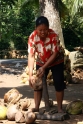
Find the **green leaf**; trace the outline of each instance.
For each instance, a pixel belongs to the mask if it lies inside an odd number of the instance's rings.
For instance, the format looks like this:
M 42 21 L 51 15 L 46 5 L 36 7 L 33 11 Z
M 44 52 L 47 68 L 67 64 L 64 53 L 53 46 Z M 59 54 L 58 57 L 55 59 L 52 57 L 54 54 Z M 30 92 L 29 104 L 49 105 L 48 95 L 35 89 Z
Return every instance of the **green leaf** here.
M 61 17 L 64 18 L 65 18 L 65 16 L 69 14 L 69 12 L 67 6 L 61 1 L 63 0 L 58 0 L 57 3 L 58 1 L 58 6 L 60 14 Z
M 34 6 L 39 7 L 39 0 L 23 0 L 22 3 L 22 7 L 25 7 L 29 5 L 36 5 Z
M 73 18 L 76 14 L 77 13 L 79 12 L 83 14 L 83 9 L 82 10 L 83 6 L 83 0 L 74 0 L 71 12 L 71 17 Z M 80 11 L 81 9 L 82 11 Z

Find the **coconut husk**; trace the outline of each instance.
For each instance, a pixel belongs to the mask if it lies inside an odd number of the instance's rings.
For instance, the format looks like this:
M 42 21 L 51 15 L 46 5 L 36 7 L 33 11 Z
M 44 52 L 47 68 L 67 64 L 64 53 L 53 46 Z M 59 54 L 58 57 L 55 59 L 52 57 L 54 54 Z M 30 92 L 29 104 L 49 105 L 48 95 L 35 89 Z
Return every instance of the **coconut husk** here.
M 15 115 L 18 111 L 19 109 L 17 105 L 12 104 L 12 105 L 9 106 L 7 110 L 7 119 L 11 121 L 14 121 L 15 119 Z
M 52 73 L 50 69 L 49 72 L 47 76 L 47 79 L 52 79 Z
M 13 104 L 17 103 L 19 100 L 23 95 L 19 93 L 20 92 L 16 89 L 14 88 L 10 90 L 6 93 L 5 92 L 4 99 L 4 103 Z
M 27 78 L 27 73 L 25 71 L 21 76 L 22 80 L 24 78 Z
M 83 121 L 79 121 L 81 122 L 77 122 L 77 124 L 83 124 Z
M 33 88 L 34 90 L 38 90 L 42 89 L 43 85 L 42 87 L 42 78 L 40 78 L 34 75 L 34 79 L 32 83 Z
M 25 110 L 29 107 L 31 103 L 30 99 L 28 99 L 27 97 L 23 99 L 20 99 L 18 103 L 17 103 L 19 107 L 21 110 Z
M 25 82 L 29 81 L 29 76 L 22 78 L 20 83 L 27 83 Z
M 18 111 L 15 115 L 15 121 L 18 123 L 24 123 L 25 121 L 24 113 L 22 111 Z
M 25 123 L 28 124 L 33 124 L 35 122 L 36 118 L 37 118 L 35 113 L 33 112 L 28 112 L 28 110 L 25 114 Z
M 82 113 L 83 105 L 83 101 L 81 100 L 76 100 L 72 101 L 68 104 L 66 108 L 66 112 L 72 115 L 82 114 L 80 113 Z
M 74 49 L 83 53 L 83 47 L 75 47 Z

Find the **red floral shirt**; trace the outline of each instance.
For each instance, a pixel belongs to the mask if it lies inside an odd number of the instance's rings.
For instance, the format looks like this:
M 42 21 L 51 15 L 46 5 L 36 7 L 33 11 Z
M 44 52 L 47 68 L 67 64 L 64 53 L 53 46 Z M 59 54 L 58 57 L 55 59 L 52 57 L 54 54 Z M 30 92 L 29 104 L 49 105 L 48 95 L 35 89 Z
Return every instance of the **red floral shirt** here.
M 46 62 L 47 62 L 51 55 L 55 52 L 59 52 L 60 54 L 60 44 L 59 39 L 56 33 L 51 29 L 49 29 L 49 32 L 47 37 L 45 41 L 43 42 L 37 34 L 37 33 L 36 29 L 34 32 L 33 31 L 29 38 L 28 43 L 28 53 L 32 53 L 33 54 L 37 53 L 37 58 L 36 63 L 41 66 Z M 63 63 L 63 56 L 62 58 L 59 54 L 58 56 L 52 64 L 53 65 L 49 65 L 51 66 L 57 64 L 61 63 L 62 61 Z

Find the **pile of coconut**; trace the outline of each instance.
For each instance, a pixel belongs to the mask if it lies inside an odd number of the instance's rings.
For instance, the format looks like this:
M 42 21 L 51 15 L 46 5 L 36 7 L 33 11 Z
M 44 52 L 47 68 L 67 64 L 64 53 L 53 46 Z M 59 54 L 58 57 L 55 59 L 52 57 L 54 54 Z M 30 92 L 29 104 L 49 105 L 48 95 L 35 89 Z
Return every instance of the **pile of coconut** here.
M 24 71 L 22 75 L 21 76 L 21 83 L 29 84 L 29 71 L 28 66 L 27 66 Z M 52 73 L 51 70 L 50 70 L 47 77 L 47 81 L 48 85 L 54 84 L 53 83 Z M 36 76 L 36 74 L 37 74 L 35 65 L 34 63 L 33 76 L 37 77 Z
M 25 69 L 22 75 L 21 75 L 21 83 L 29 84 L 29 69 L 28 66 Z M 53 78 L 52 78 L 52 73 L 50 69 L 48 76 L 47 76 L 47 83 L 50 85 L 53 84 Z M 34 77 L 37 77 L 37 71 L 36 71 L 36 58 L 37 58 L 37 54 L 35 55 L 35 62 L 34 63 L 33 75 Z M 38 87 L 40 85 L 40 82 L 39 83 L 34 84 L 35 85 L 35 87 Z M 36 86 L 36 85 L 38 85 Z M 38 79 L 37 80 L 38 80 Z M 37 81 L 38 82 L 38 81 Z M 39 89 L 39 88 L 38 89 Z
M 31 99 L 26 98 L 22 99 L 22 96 L 24 95 L 20 94 L 20 92 L 16 89 L 12 89 L 10 90 L 6 93 L 5 93 L 4 97 L 4 101 L 2 101 L 4 102 L 0 101 L 0 120 L 3 120 L 8 119 L 10 121 L 14 121 L 18 123 L 22 123 L 25 122 L 27 124 L 33 123 L 36 119 L 36 114 L 31 111 L 29 111 L 28 107 L 29 107 L 31 103 L 30 100 Z
M 69 58 L 69 54 L 70 52 L 69 51 L 65 49 L 64 58 L 64 79 L 65 83 L 69 83 L 71 79 L 71 73 L 70 75 L 71 69 L 71 63 Z M 21 83 L 29 84 L 29 71 L 28 66 L 27 66 L 24 71 L 22 75 L 21 76 Z M 49 72 L 47 76 L 47 84 L 49 85 L 53 85 L 53 79 L 51 70 L 49 70 Z M 36 70 L 36 60 L 34 64 L 33 74 L 35 77 L 37 73 Z M 35 61 L 37 56 L 37 54 L 35 57 Z M 35 85 L 36 85 L 36 84 L 35 83 Z

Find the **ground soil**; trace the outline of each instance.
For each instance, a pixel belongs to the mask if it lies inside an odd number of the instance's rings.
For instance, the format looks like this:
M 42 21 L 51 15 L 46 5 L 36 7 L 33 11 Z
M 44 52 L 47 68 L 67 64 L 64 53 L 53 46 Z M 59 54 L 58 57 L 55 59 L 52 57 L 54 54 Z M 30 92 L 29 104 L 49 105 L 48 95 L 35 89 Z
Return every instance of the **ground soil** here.
M 33 90 L 30 88 L 28 84 L 24 84 L 20 83 L 21 81 L 21 75 L 23 72 L 26 66 L 26 64 L 22 64 L 22 65 L 18 67 L 14 65 L 6 64 L 1 64 L 0 69 L 0 99 L 3 99 L 4 98 L 4 94 L 9 90 L 13 88 L 15 88 L 21 93 L 22 93 L 24 98 L 27 97 L 31 100 L 31 104 L 29 108 L 34 107 Z M 64 99 L 63 101 L 63 105 L 64 111 L 66 107 L 69 102 L 75 100 L 79 99 L 83 100 L 83 83 L 77 84 L 69 84 L 67 85 L 67 89 L 65 89 Z M 83 114 L 79 114 L 81 115 L 69 115 L 70 117 L 70 119 L 62 121 L 58 121 L 46 120 L 36 120 L 35 124 L 77 124 L 77 122 L 82 122 L 83 120 Z M 52 86 L 48 86 L 49 96 L 53 101 L 53 102 L 57 109 L 56 98 L 54 90 L 54 87 Z M 2 123 L 9 124 L 16 124 L 16 122 L 14 121 L 10 121 L 6 120 L 4 121 L 0 121 L 0 124 Z M 43 108 L 44 106 L 43 97 L 41 103 L 40 108 Z

